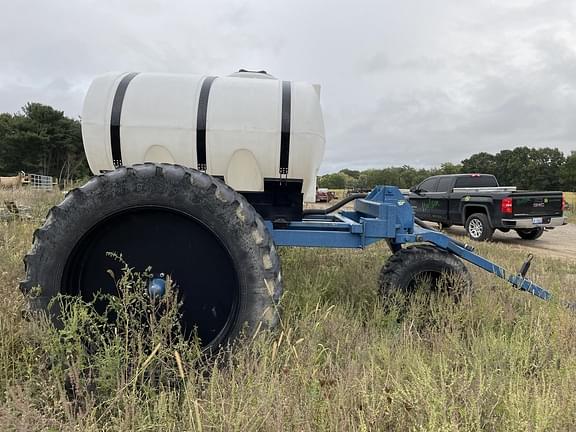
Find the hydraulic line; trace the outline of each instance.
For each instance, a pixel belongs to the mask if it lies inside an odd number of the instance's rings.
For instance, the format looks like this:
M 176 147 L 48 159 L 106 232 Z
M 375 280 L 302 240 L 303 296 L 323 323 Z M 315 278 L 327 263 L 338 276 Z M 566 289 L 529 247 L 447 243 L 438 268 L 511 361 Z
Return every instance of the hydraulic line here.
M 365 193 L 354 193 L 341 200 L 332 206 L 325 209 L 307 209 L 303 210 L 303 215 L 326 215 L 336 211 L 348 203 L 357 199 L 365 198 L 369 194 Z M 423 228 L 432 230 L 437 231 L 436 229 L 432 228 L 426 224 L 420 219 L 415 217 L 414 222 L 419 226 Z
M 303 216 L 310 215 L 326 215 L 331 213 L 339 209 L 348 203 L 352 201 L 357 199 L 364 198 L 369 194 L 366 193 L 354 193 L 341 200 L 332 206 L 328 208 L 324 209 L 307 209 L 303 210 Z
M 416 217 L 414 217 L 414 223 L 422 228 L 434 231 L 439 231 L 438 229 L 428 226 L 425 222 L 420 219 Z

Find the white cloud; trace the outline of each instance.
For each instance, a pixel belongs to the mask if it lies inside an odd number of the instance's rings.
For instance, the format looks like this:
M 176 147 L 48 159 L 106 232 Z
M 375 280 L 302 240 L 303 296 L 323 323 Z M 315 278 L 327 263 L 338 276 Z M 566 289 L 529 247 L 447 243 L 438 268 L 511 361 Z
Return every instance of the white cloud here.
M 162 71 L 226 74 L 242 67 L 265 69 L 280 77 L 321 83 L 328 142 L 323 171 L 351 166 L 361 168 L 408 164 L 423 166 L 436 165 L 447 160 L 456 162 L 478 151 L 496 151 L 518 145 L 557 146 L 566 152 L 575 149 L 576 127 L 573 120 L 576 106 L 576 8 L 571 0 L 516 0 L 512 1 L 438 0 L 303 1 L 279 2 L 261 0 L 165 1 L 156 0 L 101 1 L 26 0 L 4 3 L 0 31 L 0 111 L 15 112 L 28 101 L 46 102 L 74 117 L 79 114 L 83 95 L 92 77 L 110 70 Z

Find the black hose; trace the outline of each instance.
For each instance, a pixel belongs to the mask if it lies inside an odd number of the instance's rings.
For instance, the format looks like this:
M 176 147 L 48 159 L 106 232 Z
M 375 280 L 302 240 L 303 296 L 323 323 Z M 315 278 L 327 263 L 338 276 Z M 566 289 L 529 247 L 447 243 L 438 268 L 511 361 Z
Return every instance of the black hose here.
M 416 217 L 414 217 L 414 220 L 415 224 L 425 229 L 431 230 L 434 231 L 440 231 L 435 228 L 433 228 L 429 226 L 423 221 L 420 219 Z
M 355 193 L 350 195 L 328 208 L 324 209 L 307 209 L 303 210 L 303 215 L 326 215 L 335 211 L 339 209 L 348 203 L 356 199 L 364 198 L 369 194 L 365 193 Z
M 357 194 L 352 194 L 345 198 L 340 201 L 334 205 L 326 209 L 307 209 L 303 211 L 303 215 L 326 215 L 335 211 L 342 207 L 346 204 L 356 199 L 364 198 L 369 194 L 365 193 L 355 193 Z M 414 216 L 414 223 L 419 226 L 425 229 L 434 231 L 438 231 L 440 230 L 428 226 L 425 222 L 418 218 Z M 474 248 L 466 244 L 460 242 L 454 239 L 450 240 L 455 243 L 455 244 L 470 251 L 474 251 Z

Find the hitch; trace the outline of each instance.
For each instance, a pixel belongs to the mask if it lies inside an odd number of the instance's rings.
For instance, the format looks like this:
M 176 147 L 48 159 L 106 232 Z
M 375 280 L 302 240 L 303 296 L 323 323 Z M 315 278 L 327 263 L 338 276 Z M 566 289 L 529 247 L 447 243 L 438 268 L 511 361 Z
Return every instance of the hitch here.
M 525 261 L 522 265 L 518 273 L 518 275 L 522 277 L 523 278 L 525 277 L 531 265 L 532 259 L 533 259 L 533 255 L 530 253 Z

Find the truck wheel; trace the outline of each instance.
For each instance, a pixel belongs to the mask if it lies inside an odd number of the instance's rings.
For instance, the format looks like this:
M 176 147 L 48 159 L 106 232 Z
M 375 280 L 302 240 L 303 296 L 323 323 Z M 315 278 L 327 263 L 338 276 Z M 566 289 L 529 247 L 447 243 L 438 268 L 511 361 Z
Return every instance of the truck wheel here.
M 453 226 L 451 225 L 453 224 L 449 223 L 440 222 L 439 224 L 441 229 L 444 230 L 449 228 Z
M 453 294 L 461 293 L 462 289 L 467 290 L 471 288 L 471 280 L 468 270 L 461 260 L 451 253 L 430 245 L 418 245 L 399 250 L 393 254 L 382 268 L 379 280 L 380 293 L 385 298 L 391 295 L 394 291 L 399 290 L 407 294 L 414 292 L 420 283 L 430 284 L 432 291 L 443 287 Z
M 469 216 L 465 224 L 465 229 L 469 237 L 474 240 L 481 241 L 491 240 L 494 231 L 490 224 L 489 220 L 486 214 L 482 213 L 476 213 Z
M 278 320 L 276 305 L 282 292 L 279 258 L 271 237 L 261 218 L 244 198 L 221 181 L 201 172 L 175 165 L 147 163 L 119 169 L 93 178 L 83 186 L 70 192 L 62 203 L 51 209 L 43 226 L 35 232 L 33 246 L 26 258 L 26 278 L 20 285 L 25 295 L 38 286 L 40 295 L 30 299 L 32 309 L 49 311 L 57 323 L 58 311 L 48 305 L 50 300 L 60 293 L 80 296 L 90 302 L 97 292 L 114 295 L 118 292 L 111 274 L 117 277 L 121 274 L 121 264 L 107 256 L 107 252 L 117 252 L 134 270 L 142 272 L 150 265 L 152 274 L 169 274 L 176 285 L 181 301 L 181 326 L 186 337 L 197 336 L 203 348 L 212 350 L 231 342 L 244 330 L 249 334 L 257 328 L 273 328 Z
M 517 229 L 516 231 L 517 233 L 522 239 L 527 240 L 534 240 L 540 238 L 544 232 L 544 228 L 542 227 L 535 227 L 537 228 L 527 229 Z

